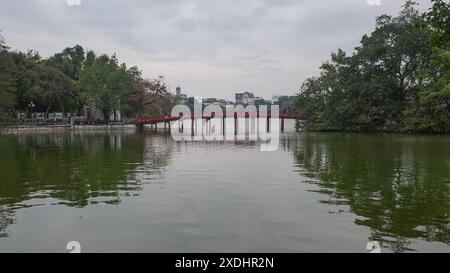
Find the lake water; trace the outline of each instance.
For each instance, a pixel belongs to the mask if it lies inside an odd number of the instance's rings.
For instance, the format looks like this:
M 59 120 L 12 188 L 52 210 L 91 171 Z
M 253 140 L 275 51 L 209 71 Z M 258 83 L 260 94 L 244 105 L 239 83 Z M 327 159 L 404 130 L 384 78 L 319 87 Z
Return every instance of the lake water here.
M 83 252 L 370 252 L 365 248 L 369 241 L 379 241 L 383 252 L 400 252 L 417 251 L 450 252 L 450 138 L 446 136 L 422 136 L 367 134 L 312 133 L 283 133 L 278 152 L 260 152 L 256 142 L 175 142 L 166 134 L 149 132 L 141 133 L 133 132 L 91 132 L 28 134 L 0 136 L 0 252 L 65 252 L 68 241 L 79 241 Z

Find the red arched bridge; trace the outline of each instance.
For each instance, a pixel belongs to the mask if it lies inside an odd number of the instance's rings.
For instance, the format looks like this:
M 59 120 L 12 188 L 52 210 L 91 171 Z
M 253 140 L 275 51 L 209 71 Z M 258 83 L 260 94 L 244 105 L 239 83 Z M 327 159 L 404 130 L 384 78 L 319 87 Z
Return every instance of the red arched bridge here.
M 139 128 L 143 128 L 144 125 L 151 125 L 151 127 L 157 129 L 157 124 L 164 123 L 164 130 L 171 129 L 170 123 L 174 121 L 191 120 L 192 127 L 192 131 L 194 131 L 194 121 L 200 119 L 204 119 L 208 121 L 213 118 L 215 118 L 215 113 L 192 113 L 186 116 L 182 113 L 180 113 L 179 116 L 166 115 L 156 116 L 146 116 L 138 117 L 134 120 L 134 124 Z M 235 131 L 237 131 L 238 121 L 236 121 L 240 118 L 250 119 L 251 118 L 260 118 L 267 119 L 267 128 L 269 128 L 270 120 L 272 117 L 272 112 L 263 113 L 255 112 L 257 113 L 243 112 L 234 112 L 234 116 L 231 118 L 234 118 Z M 274 115 L 274 118 L 278 117 L 281 121 L 281 131 L 284 132 L 285 128 L 285 119 L 299 120 L 301 117 L 301 115 L 297 113 L 279 113 L 278 115 Z M 224 112 L 222 116 L 223 121 L 222 123 L 224 132 L 225 130 L 225 119 L 231 117 Z M 298 131 L 298 125 L 297 128 Z

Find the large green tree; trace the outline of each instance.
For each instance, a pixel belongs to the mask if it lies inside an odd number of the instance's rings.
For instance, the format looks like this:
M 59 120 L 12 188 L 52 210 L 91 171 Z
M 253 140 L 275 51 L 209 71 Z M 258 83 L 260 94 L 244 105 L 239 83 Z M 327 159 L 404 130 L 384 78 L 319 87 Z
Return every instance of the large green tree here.
M 34 101 L 36 105 L 45 111 L 46 117 L 50 111 L 59 111 L 66 112 L 75 106 L 72 100 L 75 88 L 74 81 L 57 69 L 44 63 L 38 63 L 33 66 L 31 72 L 31 87 L 26 94 L 27 99 Z
M 449 32 L 439 28 L 447 19 L 440 18 L 448 15 L 448 6 L 443 6 L 441 1 L 435 1 L 432 12 L 439 15 L 422 16 L 415 8 L 415 3 L 407 0 L 403 9 L 397 17 L 385 15 L 378 17 L 375 30 L 369 35 L 364 35 L 359 46 L 351 56 L 347 56 L 342 50 L 332 54 L 331 60 L 322 65 L 321 74 L 317 77 L 308 79 L 302 86 L 298 99 L 299 111 L 303 112 L 308 120 L 307 124 L 309 128 L 323 130 L 367 131 L 374 130 L 399 130 L 437 132 L 449 132 L 448 87 L 448 69 L 449 61 L 447 51 L 434 49 L 448 43 L 449 38 L 444 34 Z
M 406 125 L 409 130 L 424 132 L 434 132 L 443 133 L 450 132 L 450 5 L 444 1 L 440 0 L 433 0 L 433 6 L 423 17 L 425 21 L 424 27 L 432 29 L 431 37 L 428 42 L 431 51 L 427 58 L 429 69 L 422 71 L 418 103 L 406 111 Z
M 110 118 L 110 114 L 122 109 L 123 105 L 127 103 L 127 96 L 132 93 L 133 93 L 136 87 L 136 80 L 141 77 L 135 68 L 127 69 L 126 65 L 124 64 L 119 65 L 116 55 L 110 57 L 106 55 L 102 55 L 94 61 L 82 71 L 80 79 L 80 85 L 83 96 L 88 103 L 102 111 L 104 117 L 107 122 Z
M 15 77 L 17 73 L 15 64 L 10 52 L 9 52 L 3 37 L 0 33 L 0 113 L 10 111 L 16 104 L 16 86 Z
M 87 63 L 86 59 L 90 53 L 86 54 L 84 49 L 81 45 L 77 45 L 73 47 L 68 47 L 64 49 L 61 53 L 58 53 L 46 60 L 46 63 L 58 69 L 63 73 L 74 81 L 75 85 L 75 91 L 71 93 L 72 95 L 72 101 L 73 101 L 77 112 L 81 112 L 83 107 L 85 103 L 81 94 L 79 86 L 80 84 L 80 78 L 81 74 Z
M 37 52 L 33 51 L 28 51 L 27 53 L 19 52 L 10 52 L 14 60 L 17 72 L 15 77 L 16 87 L 16 92 L 17 108 L 23 111 L 27 110 L 30 101 L 27 97 L 27 94 L 31 88 L 32 84 L 32 69 L 35 64 L 41 61 L 41 57 Z
M 11 55 L 7 50 L 3 49 L 4 50 L 0 50 L 0 112 L 7 112 L 11 110 L 16 104 L 16 83 L 15 78 L 17 73 L 13 57 Z
M 79 80 L 83 67 L 84 62 L 86 57 L 84 47 L 77 45 L 71 48 L 69 47 L 65 49 L 60 53 L 58 53 L 48 59 L 47 63 L 56 67 L 73 80 Z

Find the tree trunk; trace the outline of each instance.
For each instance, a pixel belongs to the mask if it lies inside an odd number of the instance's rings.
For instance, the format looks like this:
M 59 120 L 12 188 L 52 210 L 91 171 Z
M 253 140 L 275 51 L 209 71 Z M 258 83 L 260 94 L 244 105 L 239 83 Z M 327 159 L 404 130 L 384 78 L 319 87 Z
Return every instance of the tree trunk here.
M 110 118 L 110 109 L 107 108 L 103 108 L 102 113 L 103 111 L 103 115 L 104 121 L 109 122 Z
M 49 116 L 49 112 L 51 108 L 51 105 L 46 108 L 45 116 L 44 117 L 45 121 L 47 121 Z

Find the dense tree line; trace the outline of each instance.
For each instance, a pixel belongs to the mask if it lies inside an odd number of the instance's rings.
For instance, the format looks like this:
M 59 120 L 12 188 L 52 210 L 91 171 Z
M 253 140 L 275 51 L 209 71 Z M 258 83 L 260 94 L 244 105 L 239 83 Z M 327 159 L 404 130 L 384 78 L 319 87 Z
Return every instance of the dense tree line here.
M 396 17 L 385 15 L 379 16 L 376 21 L 376 29 L 369 35 L 364 35 L 360 46 L 356 47 L 351 57 L 341 50 L 331 54 L 331 60 L 322 65 L 320 76 L 306 79 L 298 96 L 297 108 L 304 114 L 309 129 L 318 130 L 349 131 L 397 131 L 435 133 L 450 133 L 450 5 L 442 0 L 432 0 L 432 8 L 422 15 L 418 12 L 413 1 L 406 1 L 400 14 Z
M 95 52 L 86 50 L 79 45 L 66 49 L 46 59 L 42 58 L 36 51 L 30 51 L 26 53 L 10 50 L 6 45 L 4 38 L 0 35 L 0 113 L 2 117 L 16 118 L 18 112 L 31 113 L 30 102 L 35 105 L 34 111 L 45 113 L 46 117 L 51 112 L 59 112 L 83 115 L 83 107 L 88 106 L 94 107 L 102 112 L 105 119 L 109 120 L 111 114 L 120 111 L 128 117 L 151 112 L 163 112 L 166 104 L 172 96 L 161 79 L 153 80 L 144 80 L 140 70 L 135 66 L 128 68 L 125 63 L 120 64 L 115 54 L 111 56 L 105 55 L 97 56 Z

